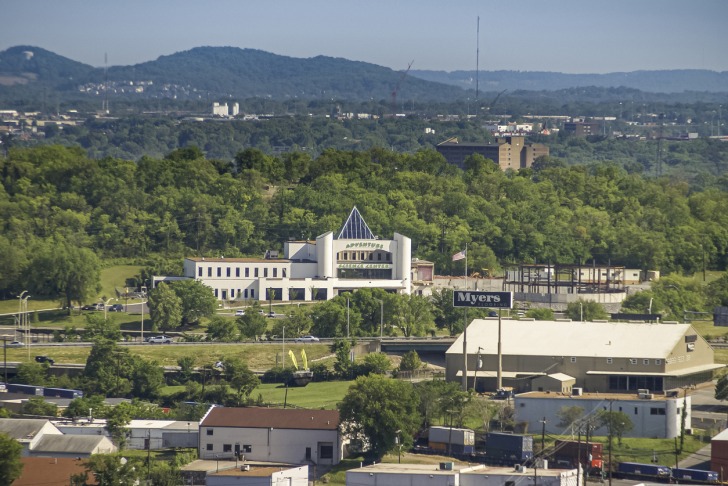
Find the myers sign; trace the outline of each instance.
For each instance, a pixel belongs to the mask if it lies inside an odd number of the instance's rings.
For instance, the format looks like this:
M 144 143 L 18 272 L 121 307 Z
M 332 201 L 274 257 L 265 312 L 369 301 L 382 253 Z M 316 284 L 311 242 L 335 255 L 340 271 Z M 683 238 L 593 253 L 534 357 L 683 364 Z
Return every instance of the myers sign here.
M 453 307 L 460 307 L 493 308 L 512 308 L 512 292 L 491 292 L 469 291 L 459 291 L 457 290 L 453 292 Z

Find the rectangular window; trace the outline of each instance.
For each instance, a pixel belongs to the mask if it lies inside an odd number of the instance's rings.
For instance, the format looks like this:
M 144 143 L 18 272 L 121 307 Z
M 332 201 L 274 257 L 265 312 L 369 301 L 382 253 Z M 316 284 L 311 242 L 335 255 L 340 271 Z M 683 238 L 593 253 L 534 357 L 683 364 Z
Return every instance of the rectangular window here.
M 209 451 L 213 451 L 213 444 L 209 443 L 207 444 L 206 445 L 206 450 Z
M 613 358 L 607 358 L 606 360 L 607 364 L 612 364 L 613 362 Z
M 643 365 L 649 365 L 650 360 L 648 359 L 643 359 Z
M 242 452 L 247 453 L 251 453 L 252 451 L 252 446 L 250 445 L 243 445 L 242 448 Z
M 576 363 L 576 357 L 571 357 L 570 360 L 571 363 Z
M 222 274 L 221 267 L 217 267 L 217 277 L 221 277 Z
M 201 277 L 203 276 L 203 269 L 204 268 L 200 267 L 198 269 L 198 276 Z
M 263 277 L 266 278 L 268 277 L 268 268 L 264 268 L 263 271 Z
M 209 436 L 215 435 L 214 434 L 214 429 L 209 428 L 206 430 L 206 434 Z
M 232 268 L 228 267 L 226 269 L 226 277 L 230 277 L 231 275 L 231 269 Z
M 254 268 L 254 278 L 258 278 L 259 276 L 259 270 L 256 266 L 256 268 Z
M 661 359 L 656 359 L 655 362 L 656 365 L 661 365 L 662 361 Z
M 382 255 L 383 254 L 379 253 L 377 255 L 377 260 L 380 261 L 382 260 Z
M 235 277 L 240 277 L 240 268 L 238 267 L 236 267 Z
M 629 359 L 630 364 L 635 365 L 637 364 L 637 359 Z
M 284 268 L 282 270 L 282 277 L 285 278 L 287 277 L 287 270 L 288 269 Z
M 223 444 L 223 452 L 232 452 L 232 445 L 230 444 Z
M 248 289 L 245 289 L 243 292 L 244 295 L 243 295 L 246 300 L 248 297 Z
M 348 252 L 343 252 L 343 259 L 344 261 L 348 260 Z
M 650 408 L 650 415 L 665 415 L 665 409 L 661 408 Z
M 218 298 L 218 289 L 214 289 L 214 294 L 215 298 Z
M 250 296 L 251 298 L 255 298 L 255 289 L 251 289 L 250 292 Z
M 212 267 L 208 267 L 208 277 L 212 277 Z
M 277 268 L 273 268 L 273 278 L 277 278 Z
M 634 414 L 637 415 L 638 415 L 638 407 L 634 407 Z
M 244 271 L 245 278 L 249 278 L 249 269 L 247 266 Z
M 333 459 L 333 446 L 331 445 L 321 445 L 320 448 L 320 459 Z

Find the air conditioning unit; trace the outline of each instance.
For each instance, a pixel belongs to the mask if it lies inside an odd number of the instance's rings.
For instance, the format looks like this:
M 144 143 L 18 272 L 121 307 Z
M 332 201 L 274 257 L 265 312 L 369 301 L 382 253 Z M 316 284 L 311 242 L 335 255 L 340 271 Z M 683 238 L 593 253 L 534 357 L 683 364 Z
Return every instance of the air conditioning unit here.
M 648 389 L 638 389 L 637 391 L 638 395 L 642 394 L 646 394 L 650 393 L 650 390 Z
M 440 470 L 451 471 L 452 471 L 454 467 L 454 463 L 452 462 L 441 462 L 440 465 Z
M 648 393 L 640 393 L 639 395 L 638 393 L 638 398 L 641 399 L 650 400 L 654 399 L 654 394 Z
M 523 465 L 519 464 L 516 464 L 515 467 L 515 471 L 519 473 L 527 473 L 528 471 L 527 467 Z
M 583 388 L 581 387 L 573 387 L 572 390 L 572 396 L 582 396 L 583 392 Z
M 249 471 L 250 471 L 250 465 L 246 464 L 240 467 L 240 470 L 244 472 Z

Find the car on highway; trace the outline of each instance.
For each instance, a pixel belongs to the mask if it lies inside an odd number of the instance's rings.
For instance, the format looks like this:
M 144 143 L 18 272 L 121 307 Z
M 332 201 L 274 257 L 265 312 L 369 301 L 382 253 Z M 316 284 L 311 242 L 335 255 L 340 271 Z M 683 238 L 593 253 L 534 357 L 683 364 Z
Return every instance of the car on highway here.
M 243 316 L 245 315 L 245 311 L 244 309 L 240 309 L 235 311 L 235 316 Z
M 35 357 L 35 361 L 39 363 L 48 363 L 49 365 L 53 365 L 55 361 L 51 358 L 47 356 L 39 355 Z
M 159 335 L 161 336 L 153 336 L 147 339 L 147 342 L 151 344 L 168 344 L 172 343 L 172 339 L 170 337 L 163 335 Z
M 24 347 L 25 345 L 23 342 L 19 341 L 13 341 L 9 343 L 8 342 L 7 347 L 17 348 L 18 347 Z
M 307 336 L 302 336 L 295 339 L 294 341 L 303 343 L 310 342 L 317 342 L 321 341 L 317 337 L 310 335 L 305 335 Z

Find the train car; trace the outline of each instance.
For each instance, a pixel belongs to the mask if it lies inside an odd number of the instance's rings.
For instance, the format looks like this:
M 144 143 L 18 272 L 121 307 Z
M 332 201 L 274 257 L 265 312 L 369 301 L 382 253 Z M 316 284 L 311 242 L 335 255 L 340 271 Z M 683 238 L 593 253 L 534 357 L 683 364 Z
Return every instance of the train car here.
M 588 474 L 596 476 L 601 475 L 603 468 L 603 446 L 599 443 L 590 443 L 574 441 L 557 440 L 554 447 L 554 451 L 551 455 L 551 463 L 557 467 L 561 466 L 569 469 L 576 468 L 580 461 L 582 465 L 588 465 Z
M 719 483 L 719 473 L 712 471 L 684 468 L 672 468 L 672 475 L 673 479 L 681 483 L 715 484 Z
M 77 398 L 83 398 L 84 394 L 81 390 L 70 389 L 54 388 L 45 387 L 43 390 L 43 396 L 47 397 L 64 398 L 76 399 Z
M 39 386 L 32 385 L 16 384 L 7 384 L 7 391 L 10 393 L 17 393 L 22 394 L 39 396 L 43 396 L 43 387 Z
M 504 433 L 489 432 L 486 436 L 485 451 L 485 461 L 491 464 L 511 466 L 525 463 L 533 458 L 533 436 Z
M 670 482 L 672 477 L 672 472 L 670 468 L 664 465 L 623 462 L 617 465 L 617 469 L 613 476 L 625 479 L 634 479 L 643 481 Z

